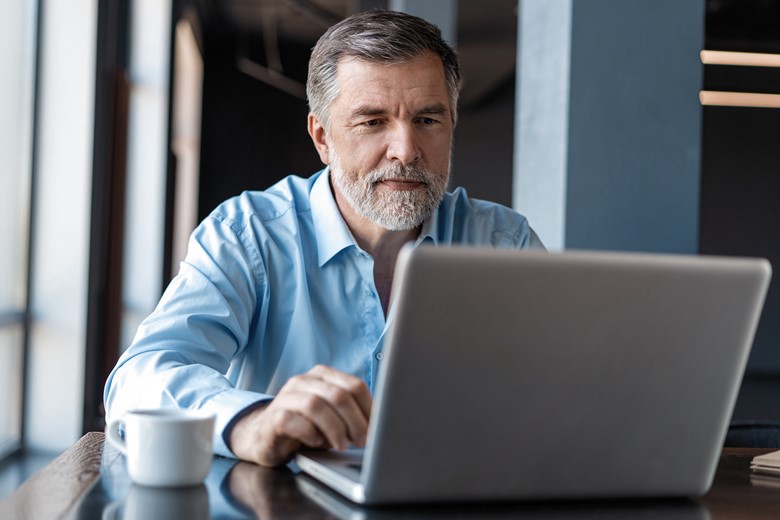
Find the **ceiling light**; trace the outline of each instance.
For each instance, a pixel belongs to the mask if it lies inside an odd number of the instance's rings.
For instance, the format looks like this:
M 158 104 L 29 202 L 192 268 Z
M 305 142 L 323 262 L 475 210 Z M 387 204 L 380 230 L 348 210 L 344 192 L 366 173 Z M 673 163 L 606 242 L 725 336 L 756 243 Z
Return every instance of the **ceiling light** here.
M 702 91 L 698 94 L 702 105 L 711 106 L 755 107 L 766 108 L 780 108 L 780 94 L 746 93 L 736 92 L 706 91 Z
M 708 65 L 730 65 L 745 66 L 768 67 L 780 67 L 780 54 L 754 53 L 707 50 L 702 50 L 700 54 L 702 63 Z

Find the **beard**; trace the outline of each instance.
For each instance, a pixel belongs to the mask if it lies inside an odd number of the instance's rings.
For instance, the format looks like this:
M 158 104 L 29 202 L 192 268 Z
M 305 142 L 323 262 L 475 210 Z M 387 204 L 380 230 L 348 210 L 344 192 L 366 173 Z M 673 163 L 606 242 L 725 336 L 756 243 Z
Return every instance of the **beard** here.
M 385 229 L 393 231 L 409 230 L 418 227 L 433 214 L 440 204 L 445 192 L 449 172 L 439 172 L 413 166 L 405 166 L 398 164 L 372 170 L 361 179 L 357 173 L 344 171 L 339 155 L 334 153 L 331 146 L 331 178 L 348 203 L 358 214 Z M 382 187 L 380 182 L 388 179 L 419 182 L 423 189 L 399 190 Z

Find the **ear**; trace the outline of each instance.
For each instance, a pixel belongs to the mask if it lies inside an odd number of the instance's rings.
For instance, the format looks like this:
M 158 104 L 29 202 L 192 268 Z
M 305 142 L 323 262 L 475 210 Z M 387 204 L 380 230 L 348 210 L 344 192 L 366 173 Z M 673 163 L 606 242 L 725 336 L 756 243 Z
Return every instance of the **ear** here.
M 316 115 L 312 113 L 309 113 L 308 118 L 308 132 L 319 155 L 321 162 L 326 165 L 330 165 L 329 152 L 329 148 L 326 137 L 326 130 L 322 123 Z

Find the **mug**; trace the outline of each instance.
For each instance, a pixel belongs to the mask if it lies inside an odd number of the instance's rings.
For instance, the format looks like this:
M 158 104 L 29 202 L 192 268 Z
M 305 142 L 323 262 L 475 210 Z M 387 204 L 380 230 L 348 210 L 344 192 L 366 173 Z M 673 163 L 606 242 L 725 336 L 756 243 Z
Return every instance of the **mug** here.
M 202 483 L 209 471 L 213 455 L 212 440 L 215 415 L 196 411 L 167 408 L 162 409 L 134 410 L 127 412 L 123 417 L 109 422 L 106 428 L 106 438 L 115 447 L 125 455 L 129 475 L 133 482 L 146 486 L 161 486 L 172 487 L 196 485 Z M 124 430 L 124 439 L 120 435 L 120 430 Z

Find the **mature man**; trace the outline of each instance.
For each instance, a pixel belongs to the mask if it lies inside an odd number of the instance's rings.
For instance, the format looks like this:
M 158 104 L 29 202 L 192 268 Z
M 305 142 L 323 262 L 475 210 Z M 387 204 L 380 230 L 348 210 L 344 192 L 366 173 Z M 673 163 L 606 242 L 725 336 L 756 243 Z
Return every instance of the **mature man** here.
M 290 176 L 264 192 L 246 192 L 220 205 L 193 233 L 185 261 L 154 312 L 143 322 L 132 345 L 123 355 L 106 383 L 105 402 L 109 418 L 131 408 L 174 406 L 212 411 L 217 417 L 215 452 L 271 466 L 286 462 L 302 446 L 342 448 L 364 445 L 390 301 L 396 255 L 405 243 L 462 244 L 517 248 L 543 247 L 524 217 L 503 206 L 469 198 L 462 189 L 445 194 L 460 83 L 458 59 L 434 25 L 402 13 L 374 11 L 355 15 L 333 26 L 317 43 L 310 59 L 307 92 L 310 108 L 308 131 L 326 169 L 307 179 Z

